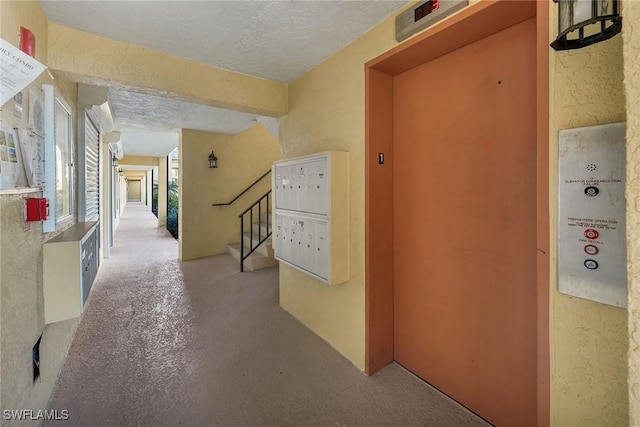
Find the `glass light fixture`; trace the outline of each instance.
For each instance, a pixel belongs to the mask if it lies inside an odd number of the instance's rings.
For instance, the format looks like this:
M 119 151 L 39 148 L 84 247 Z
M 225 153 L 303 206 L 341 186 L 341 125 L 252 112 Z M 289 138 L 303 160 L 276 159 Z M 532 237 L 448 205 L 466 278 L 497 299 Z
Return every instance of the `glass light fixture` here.
M 622 26 L 622 18 L 620 14 L 620 0 L 554 0 L 558 5 L 558 37 L 550 46 L 556 50 L 568 50 L 581 48 L 608 39 L 621 32 Z
M 213 151 L 212 151 L 208 158 L 209 158 L 209 167 L 212 168 L 217 168 L 218 166 L 217 162 L 218 160 Z

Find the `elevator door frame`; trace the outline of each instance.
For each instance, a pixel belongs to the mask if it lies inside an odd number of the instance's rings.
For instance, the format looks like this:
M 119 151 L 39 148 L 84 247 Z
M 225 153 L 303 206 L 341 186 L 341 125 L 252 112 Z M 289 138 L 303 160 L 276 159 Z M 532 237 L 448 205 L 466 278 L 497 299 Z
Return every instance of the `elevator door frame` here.
M 365 369 L 368 374 L 374 373 L 394 360 L 393 337 L 393 182 L 393 77 L 399 74 L 528 19 L 536 16 L 536 69 L 537 187 L 537 369 L 537 402 L 538 426 L 549 426 L 549 396 L 550 392 L 549 361 L 549 153 L 549 2 L 499 0 L 495 1 L 484 0 L 471 6 L 443 22 L 437 24 L 367 63 L 365 67 L 365 302 Z M 380 153 L 384 153 L 384 164 L 379 164 Z

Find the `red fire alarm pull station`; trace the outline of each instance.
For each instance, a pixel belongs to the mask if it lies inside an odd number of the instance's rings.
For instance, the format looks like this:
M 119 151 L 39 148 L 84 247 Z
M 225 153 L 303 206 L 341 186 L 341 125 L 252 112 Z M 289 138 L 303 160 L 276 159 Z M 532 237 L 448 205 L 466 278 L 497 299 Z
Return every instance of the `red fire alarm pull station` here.
M 35 221 L 42 221 L 48 219 L 49 215 L 49 202 L 47 198 L 26 198 L 25 201 L 26 221 L 30 222 Z
M 35 45 L 36 43 L 34 34 L 28 29 L 20 26 L 20 50 L 35 59 Z

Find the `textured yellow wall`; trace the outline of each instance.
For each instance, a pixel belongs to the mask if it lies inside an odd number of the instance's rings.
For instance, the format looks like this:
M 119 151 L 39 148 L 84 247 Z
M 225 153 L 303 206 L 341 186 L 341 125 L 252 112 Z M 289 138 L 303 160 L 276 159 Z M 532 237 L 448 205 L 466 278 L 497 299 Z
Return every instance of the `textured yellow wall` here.
M 153 167 L 158 166 L 159 159 L 158 157 L 140 156 L 129 156 L 125 155 L 125 156 L 117 162 L 121 166 L 125 165 L 138 166 L 148 166 Z M 143 174 L 147 172 L 141 171 L 136 171 Z M 134 171 L 125 171 L 127 173 Z M 160 159 L 165 159 L 165 156 Z
M 289 85 L 289 114 L 280 120 L 281 158 L 286 159 L 329 150 L 349 151 L 350 206 L 349 231 L 350 261 L 350 282 L 330 287 L 294 269 L 280 264 L 280 305 L 327 341 L 360 368 L 364 369 L 364 146 L 364 63 L 395 45 L 394 18 L 390 18 Z
M 0 37 L 17 47 L 18 45 L 20 27 L 22 26 L 32 31 L 36 37 L 36 52 L 35 59 L 42 63 L 46 64 L 47 56 L 47 35 L 48 23 L 45 15 L 37 1 L 2 1 L 0 4 Z
M 286 84 L 243 75 L 172 56 L 148 49 L 51 23 L 49 29 L 48 61 L 50 68 L 67 74 L 71 80 L 103 86 L 106 81 L 123 87 L 131 87 L 164 96 L 169 96 L 188 101 L 263 115 L 278 117 L 287 112 Z
M 41 223 L 31 223 L 30 229 L 24 230 L 23 213 L 24 197 L 37 197 L 41 192 L 34 193 L 23 189 L 22 193 L 10 194 L 0 192 L 0 274 L 0 409 L 45 409 L 79 319 L 75 319 L 44 326 L 42 282 L 42 243 L 45 238 L 50 238 L 53 234 L 43 236 Z M 36 37 L 36 59 L 46 64 L 47 52 L 47 20 L 37 1 L 1 1 L 0 6 L 0 34 L 3 39 L 17 47 L 20 25 L 30 29 Z M 37 79 L 37 84 L 54 84 L 58 93 L 71 107 L 75 124 L 76 114 L 77 84 L 58 78 L 52 81 L 46 72 Z M 13 115 L 13 99 L 7 103 L 3 105 L 0 116 L 3 127 L 26 127 L 28 118 L 26 108 L 21 119 Z M 32 383 L 31 349 L 42 332 L 41 347 L 41 378 Z M 28 89 L 23 94 L 23 107 L 28 105 Z M 17 423 L 3 421 L 3 425 L 13 425 Z M 34 423 L 20 423 L 28 426 Z
M 628 424 L 627 369 L 627 314 L 626 310 L 560 294 L 557 290 L 557 257 L 555 245 L 552 244 L 550 292 L 551 404 L 551 426 L 623 426 Z M 625 104 L 622 63 L 622 40 L 619 34 L 611 40 L 574 51 L 557 52 L 551 51 L 550 61 L 551 73 L 550 143 L 551 175 L 550 182 L 551 242 L 557 241 L 557 130 L 625 121 Z M 556 4 L 550 3 L 552 20 L 550 25 L 552 40 L 557 35 Z
M 627 244 L 629 300 L 628 313 L 629 331 L 628 376 L 630 416 L 630 425 L 635 426 L 640 425 L 640 349 L 638 345 L 640 341 L 640 262 L 640 188 L 640 114 L 640 27 L 636 24 L 640 22 L 640 2 L 623 2 L 623 13 L 624 17 L 623 38 L 624 77 L 626 96 L 627 128 L 627 180 L 626 184 L 627 214 L 626 222 L 627 232 Z
M 180 204 L 180 228 L 179 235 L 180 259 L 183 261 L 226 252 L 226 244 L 239 242 L 240 229 L 238 215 L 271 188 L 271 175 L 267 176 L 249 191 L 230 206 L 212 207 L 212 203 L 225 203 L 231 200 L 269 169 L 279 155 L 277 138 L 262 124 L 256 125 L 236 135 L 226 135 L 183 129 L 180 143 L 179 166 Z M 213 169 L 208 168 L 208 157 L 212 150 L 218 158 L 219 168 Z
M 351 151 L 351 213 L 350 238 L 352 274 L 350 283 L 330 288 L 286 266 L 280 266 L 280 297 L 282 306 L 334 346 L 361 369 L 364 363 L 364 297 L 363 258 L 364 230 L 363 143 L 364 116 L 363 63 L 394 45 L 392 23 L 388 20 L 291 84 L 289 96 L 290 113 L 281 119 L 281 145 L 282 159 L 333 149 Z M 562 295 L 556 291 L 555 252 L 552 260 L 550 313 L 551 321 L 551 425 L 565 426 L 580 425 L 627 425 L 626 360 L 626 311 Z M 552 241 L 556 240 L 557 180 L 557 133 L 559 129 L 620 121 L 625 119 L 622 79 L 621 41 L 619 36 L 612 40 L 574 52 L 551 53 L 551 191 Z M 557 24 L 553 20 L 550 26 L 554 35 Z M 550 3 L 554 18 L 556 4 Z

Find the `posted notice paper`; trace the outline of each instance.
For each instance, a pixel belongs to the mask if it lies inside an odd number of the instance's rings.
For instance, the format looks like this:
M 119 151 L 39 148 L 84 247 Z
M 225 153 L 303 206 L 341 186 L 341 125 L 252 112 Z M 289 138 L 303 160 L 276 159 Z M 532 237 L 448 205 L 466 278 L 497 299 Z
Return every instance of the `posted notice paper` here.
M 47 67 L 40 63 L 3 39 L 0 38 L 0 107 L 25 88 L 39 76 Z

